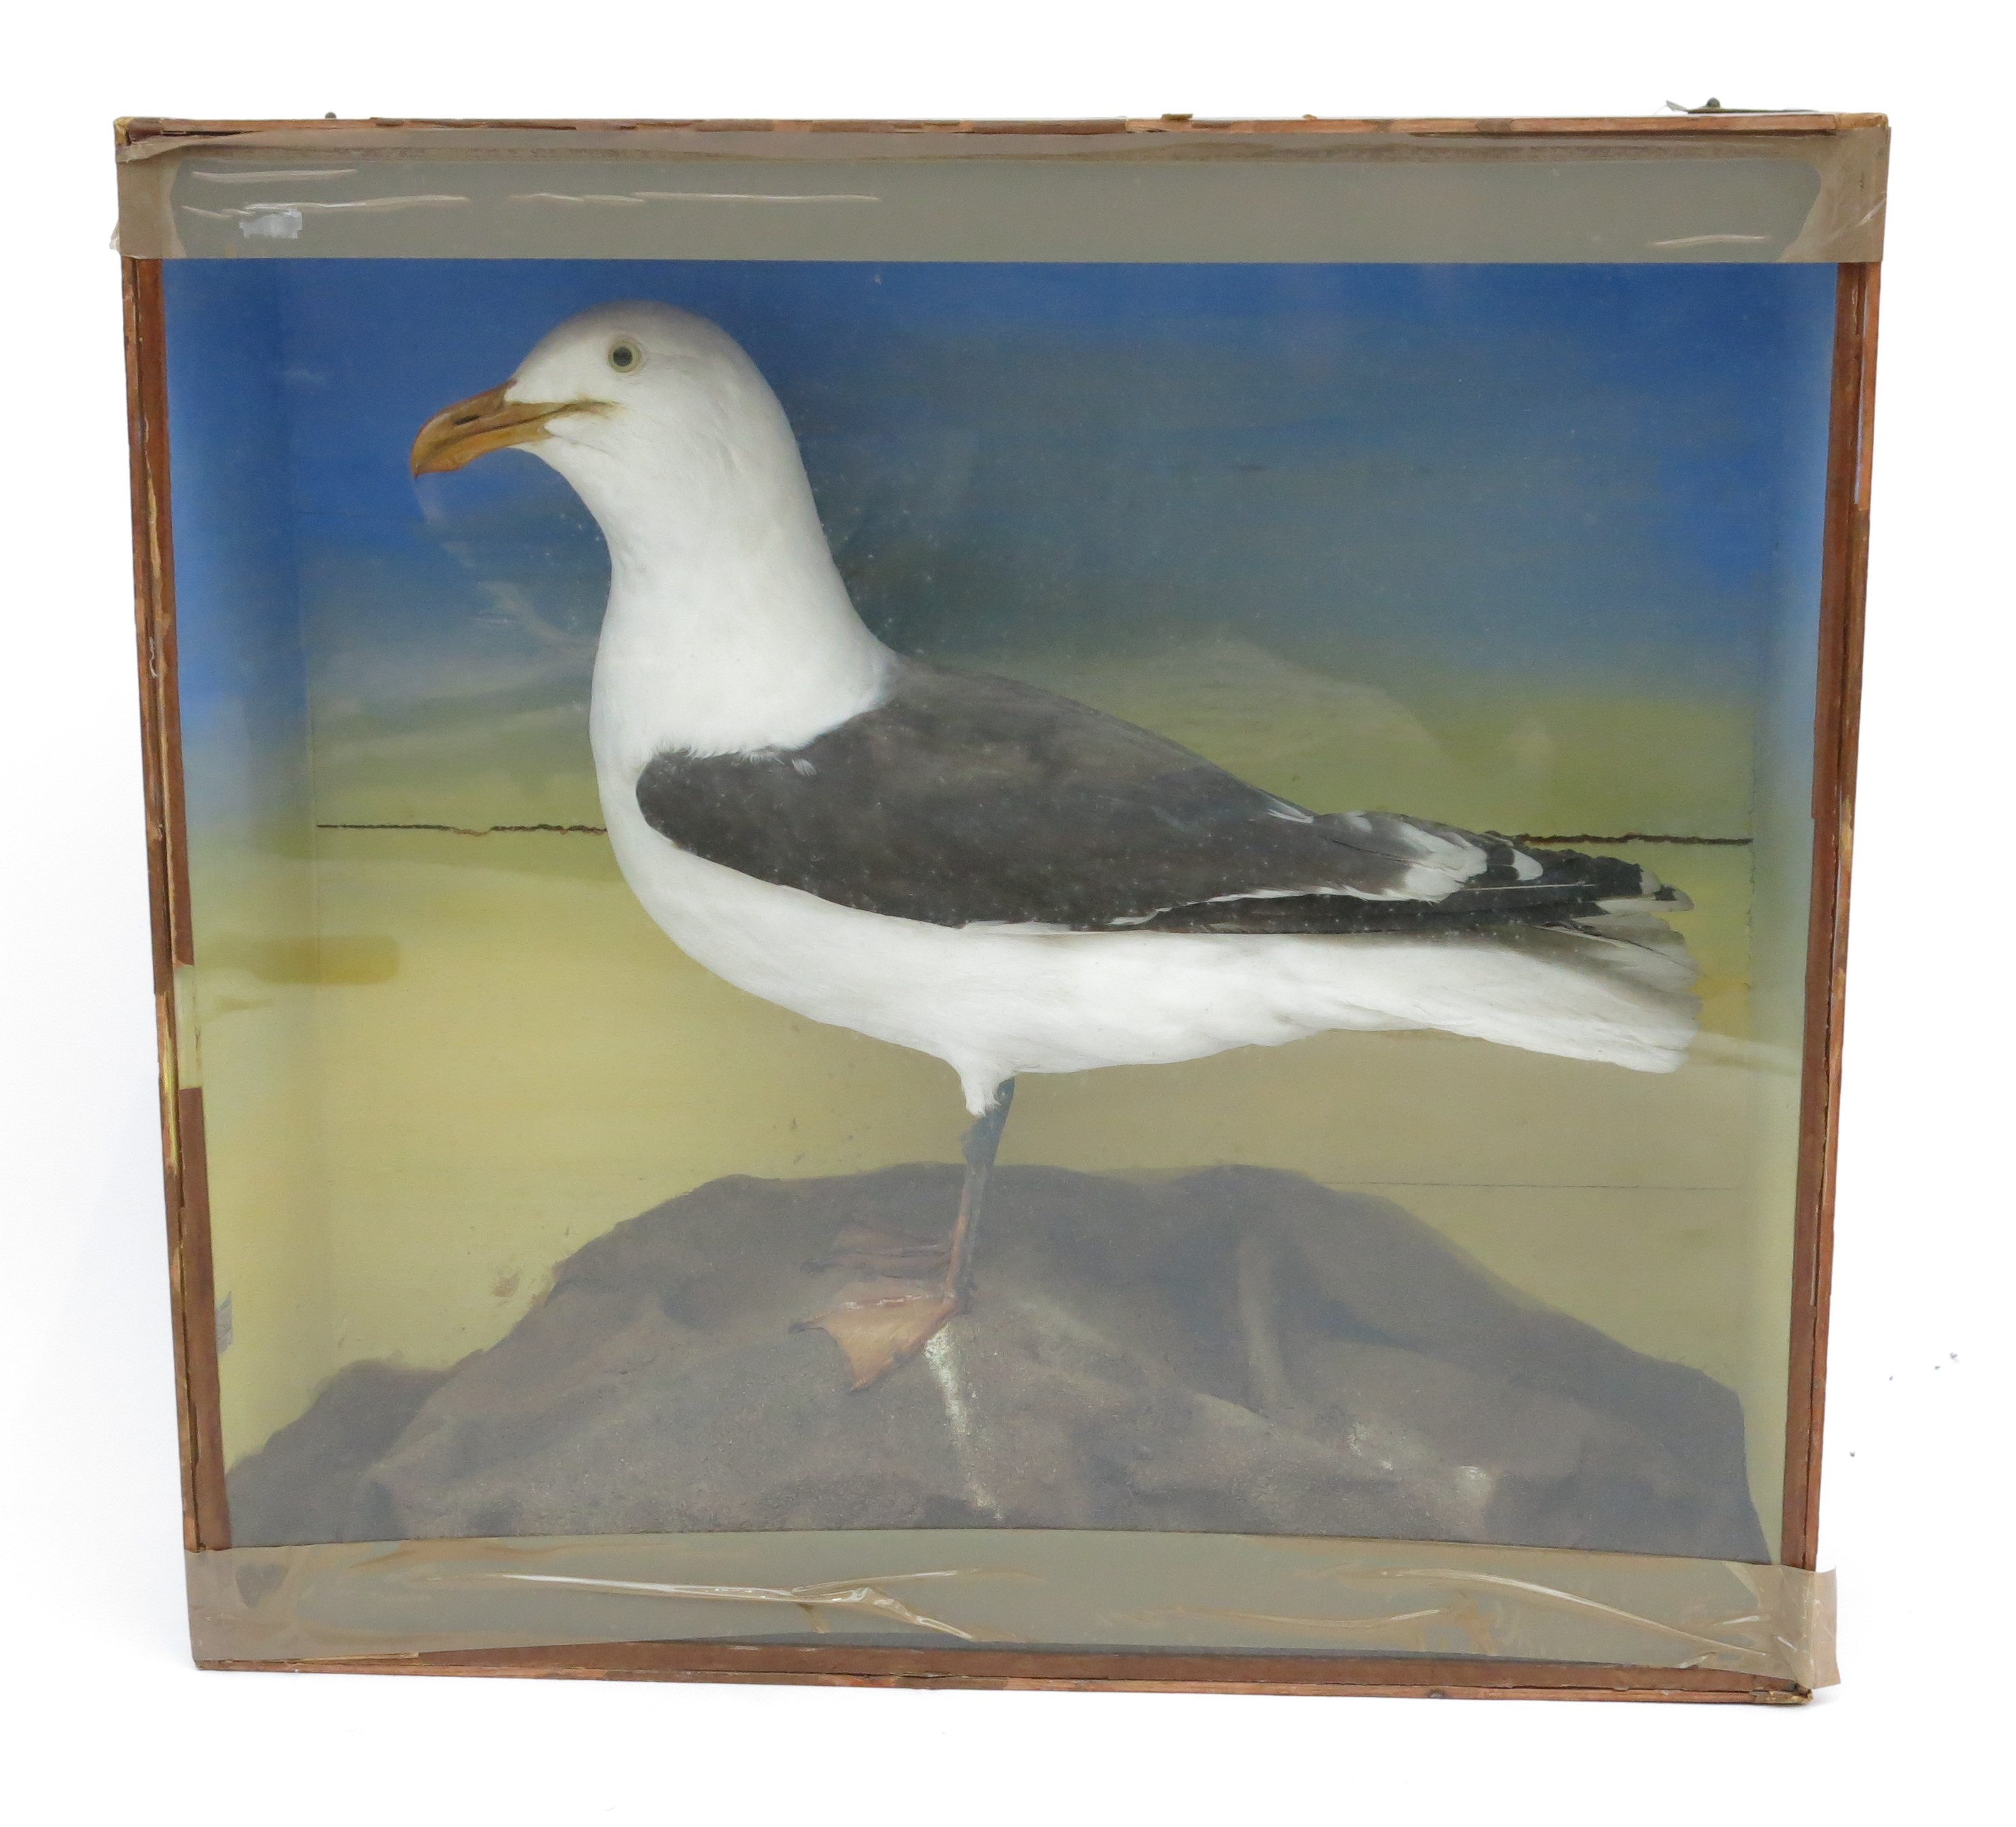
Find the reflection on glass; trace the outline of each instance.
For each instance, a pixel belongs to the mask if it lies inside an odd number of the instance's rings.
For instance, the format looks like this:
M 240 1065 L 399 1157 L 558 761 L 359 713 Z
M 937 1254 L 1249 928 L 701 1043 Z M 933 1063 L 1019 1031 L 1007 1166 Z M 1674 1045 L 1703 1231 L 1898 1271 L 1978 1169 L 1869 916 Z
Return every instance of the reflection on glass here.
M 1765 1559 L 1780 1468 L 1831 268 L 1063 267 L 352 261 L 168 267 L 178 594 L 218 1290 L 233 1314 L 221 1374 L 238 1540 L 1014 1525 L 1427 1537 Z M 858 1395 L 830 1337 L 790 1328 L 945 1225 L 959 1197 L 962 1098 L 942 1065 L 736 989 L 666 942 L 617 869 L 589 749 L 589 686 L 609 565 L 596 524 L 561 478 L 520 452 L 413 481 L 412 434 L 447 403 L 496 386 L 553 324 L 617 298 L 659 299 L 723 326 L 747 351 L 789 413 L 840 572 L 868 628 L 900 654 L 1035 685 L 1158 732 L 1298 808 L 1391 810 L 1627 859 L 1685 891 L 1672 921 L 1701 968 L 1700 1030 L 1679 1071 L 1651 1074 L 1436 1033 L 1338 1032 L 1182 1061 L 1019 1079 L 969 1313 Z

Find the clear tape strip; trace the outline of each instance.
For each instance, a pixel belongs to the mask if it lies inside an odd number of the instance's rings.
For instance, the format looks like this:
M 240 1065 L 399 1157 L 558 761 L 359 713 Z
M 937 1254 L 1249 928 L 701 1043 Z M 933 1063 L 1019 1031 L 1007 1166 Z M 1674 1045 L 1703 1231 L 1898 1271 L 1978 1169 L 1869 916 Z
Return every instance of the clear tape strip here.
M 459 1650 L 641 1641 L 786 1641 L 818 1635 L 880 1644 L 1473 1656 L 1725 1671 L 1788 1680 L 1809 1689 L 1834 1682 L 1833 1577 L 1778 1566 L 1471 1544 L 1105 1532 L 963 1530 L 534 1538 L 246 1548 L 189 1556 L 193 1645 L 201 1661 L 326 1659 Z
M 1881 258 L 1888 128 L 1858 127 L 1784 135 L 1451 138 L 1392 133 L 1226 136 L 735 133 L 560 134 L 538 130 L 362 135 L 326 144 L 311 130 L 137 143 L 121 160 L 119 246 L 135 258 L 629 258 L 899 261 L 1827 262 Z

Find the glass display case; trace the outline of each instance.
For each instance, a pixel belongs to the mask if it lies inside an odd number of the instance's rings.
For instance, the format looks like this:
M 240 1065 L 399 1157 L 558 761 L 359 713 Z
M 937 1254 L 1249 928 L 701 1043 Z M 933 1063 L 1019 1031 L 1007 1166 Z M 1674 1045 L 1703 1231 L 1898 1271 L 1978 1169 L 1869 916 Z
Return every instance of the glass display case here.
M 124 122 L 119 136 L 169 1178 L 197 1657 L 214 1666 L 434 1667 L 664 1677 L 1798 1699 L 1831 1677 L 1831 1591 L 1813 1569 L 1834 1108 L 1885 126 L 1874 116 L 1697 114 L 1659 121 L 961 124 Z

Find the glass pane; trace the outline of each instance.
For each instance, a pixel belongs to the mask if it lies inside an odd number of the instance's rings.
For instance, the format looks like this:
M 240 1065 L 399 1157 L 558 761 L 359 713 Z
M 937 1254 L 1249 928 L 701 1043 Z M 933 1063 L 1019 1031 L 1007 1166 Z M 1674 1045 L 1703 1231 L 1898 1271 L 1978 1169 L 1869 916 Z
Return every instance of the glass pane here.
M 1835 270 L 1828 265 L 1173 265 L 182 259 L 166 266 L 177 593 L 224 1409 L 238 1542 L 792 1529 L 1089 1528 L 1482 1541 L 1747 1560 L 1773 1555 L 1782 1471 L 1821 514 Z M 1095 976 L 1159 946 L 1125 1004 L 1140 1027 L 1183 995 L 1194 1056 L 1020 1076 L 962 1313 L 912 1360 L 856 1393 L 832 1337 L 799 1330 L 850 1278 L 917 1271 L 959 1205 L 966 1107 L 945 1061 L 726 982 L 661 932 L 617 864 L 589 737 L 610 546 L 581 498 L 528 447 L 414 479 L 409 449 L 435 413 L 503 382 L 556 325 L 621 299 L 671 304 L 732 336 L 783 404 L 845 589 L 876 640 L 931 665 L 1015 680 L 1161 733 L 1298 812 L 1383 811 L 1643 864 L 1693 903 L 1669 917 L 1699 968 L 1699 1029 L 1672 1072 L 1503 1043 L 1560 1031 L 1586 964 L 1504 943 L 1564 977 L 1521 1014 L 1462 934 L 1386 935 L 1422 972 L 1422 1031 L 1355 1032 L 1327 971 L 1363 938 L 1125 932 L 1001 935 L 998 945 L 1067 946 Z M 770 613 L 759 527 L 718 605 L 726 650 Z M 1217 968 L 1230 942 L 1263 959 L 1207 1019 L 1185 973 Z M 1261 995 L 1283 998 L 1279 1032 L 1254 1032 Z

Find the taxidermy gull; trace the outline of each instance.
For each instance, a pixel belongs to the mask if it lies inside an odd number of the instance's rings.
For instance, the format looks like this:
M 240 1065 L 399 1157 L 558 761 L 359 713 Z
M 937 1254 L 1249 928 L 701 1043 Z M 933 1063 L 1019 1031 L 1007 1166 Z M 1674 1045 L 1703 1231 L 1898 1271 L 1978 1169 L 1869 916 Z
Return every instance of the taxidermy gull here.
M 1692 962 L 1656 910 L 1688 903 L 1637 866 L 1382 812 L 1316 813 L 1248 784 L 1173 741 L 1039 688 L 927 665 L 886 648 L 859 620 L 829 550 L 794 434 L 778 399 L 739 344 L 709 321 L 648 301 L 596 308 L 551 330 L 506 384 L 445 409 L 421 429 L 411 454 L 414 474 L 455 470 L 488 451 L 522 446 L 569 481 L 606 535 L 612 580 L 593 675 L 590 733 L 605 820 L 623 876 L 655 922 L 693 960 L 731 983 L 802 1015 L 934 1055 L 957 1073 L 970 1115 L 962 1198 L 949 1241 L 843 1292 L 813 1320 L 841 1346 L 858 1389 L 910 1357 L 967 1303 L 981 1204 L 1018 1075 L 1182 1061 L 1336 1030 L 1436 1029 L 1539 1052 L 1661 1072 L 1680 1064 L 1695 1025 Z

